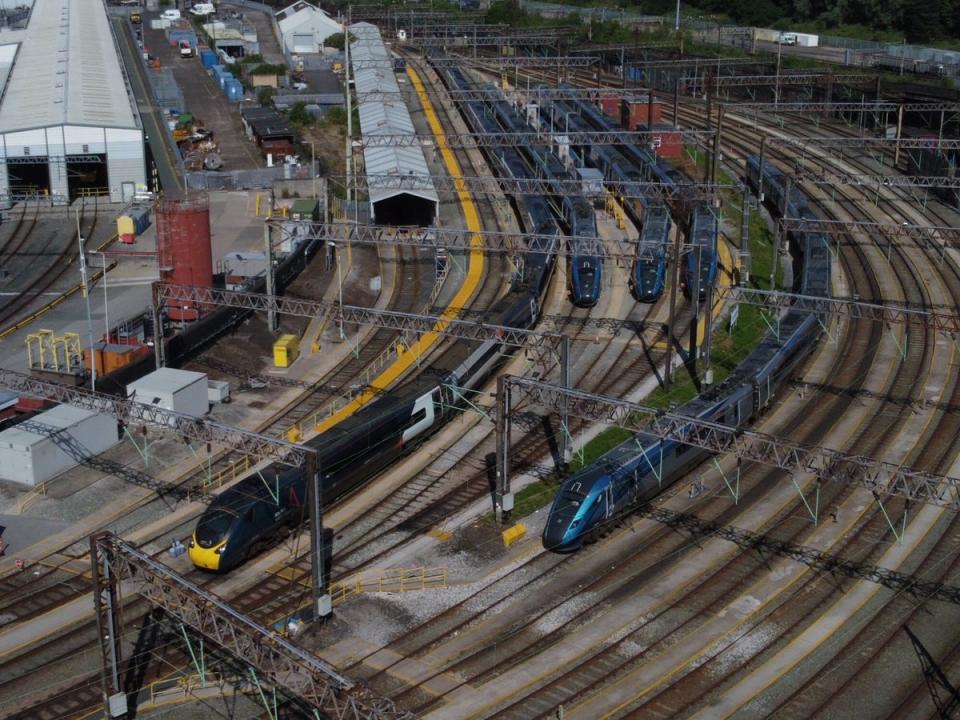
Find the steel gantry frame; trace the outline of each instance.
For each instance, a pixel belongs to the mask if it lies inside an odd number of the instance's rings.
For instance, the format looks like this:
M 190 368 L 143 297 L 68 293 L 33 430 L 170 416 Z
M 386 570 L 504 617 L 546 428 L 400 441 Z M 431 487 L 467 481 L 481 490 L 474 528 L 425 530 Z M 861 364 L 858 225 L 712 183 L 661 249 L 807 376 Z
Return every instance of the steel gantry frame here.
M 507 345 L 534 349 L 558 347 L 563 336 L 552 332 L 540 332 L 474 321 L 354 306 L 319 300 L 310 300 L 249 292 L 167 284 L 156 282 L 154 286 L 157 300 L 161 302 L 168 301 L 194 302 L 201 305 L 232 307 L 254 311 L 272 312 L 310 318 L 332 312 L 336 320 L 351 324 L 370 325 L 393 330 L 418 334 L 437 332 L 461 339 L 474 341 L 497 340 Z
M 829 102 L 799 101 L 801 102 L 783 102 L 777 103 L 767 102 L 721 103 L 726 106 L 728 114 L 742 114 L 748 112 L 767 112 L 786 113 L 790 112 L 809 113 L 848 112 L 881 112 L 892 113 L 897 112 L 902 108 L 904 112 L 960 112 L 960 103 L 940 103 L 920 102 L 896 103 L 891 101 Z
M 458 55 L 446 55 L 441 57 L 431 58 L 430 63 L 435 67 L 459 67 L 465 65 L 482 65 L 500 68 L 580 68 L 592 66 L 598 62 L 600 58 L 589 56 L 521 56 L 481 57 L 475 58 Z M 362 61 L 352 60 L 351 67 L 354 72 L 358 72 L 368 69 L 387 68 L 392 70 L 393 66 L 392 60 L 371 59 Z
M 393 247 L 400 246 L 429 250 L 470 250 L 472 241 L 479 236 L 484 242 L 483 251 L 517 255 L 554 253 L 568 257 L 572 252 L 560 236 L 490 231 L 477 232 L 454 228 L 393 227 L 347 223 L 317 223 L 308 223 L 307 238 L 316 238 L 330 242 Z M 715 285 L 715 299 L 748 304 L 775 310 L 791 307 L 819 314 L 897 324 L 919 324 L 945 334 L 960 333 L 960 315 L 937 309 L 912 307 L 890 303 L 864 301 L 857 298 L 827 298 L 780 291 L 763 290 L 740 286 Z M 783 237 L 788 230 L 812 231 L 819 229 L 821 223 L 830 225 L 830 233 L 847 234 L 846 226 L 856 224 L 851 222 L 792 219 L 780 219 L 778 226 L 779 237 Z M 617 320 L 613 318 L 591 318 L 586 321 L 585 330 L 605 330 L 617 333 L 627 330 L 635 331 L 659 327 L 658 323 Z M 636 258 L 635 242 L 628 243 L 630 249 L 615 251 L 596 237 L 599 256 L 629 262 Z M 311 315 L 307 301 L 277 299 L 278 303 L 289 302 L 293 313 L 309 317 L 329 311 L 335 304 L 318 303 Z M 916 233 L 929 228 L 876 223 L 862 223 L 865 232 L 879 228 L 889 228 L 904 237 L 917 237 Z M 960 228 L 943 227 L 944 237 L 960 240 Z M 234 307 L 270 311 L 269 305 L 255 307 L 238 304 Z M 465 309 L 460 319 L 464 321 L 475 313 Z M 681 242 L 680 251 L 689 251 L 693 246 Z M 286 221 L 271 221 L 283 231 Z M 455 327 L 454 336 L 474 339 L 464 335 Z M 545 317 L 547 323 L 563 318 Z M 485 323 L 477 327 L 493 328 Z M 191 297 L 176 299 L 195 300 Z M 381 326 L 393 328 L 393 324 Z
M 419 36 L 409 41 L 409 44 L 421 47 L 482 47 L 528 45 L 544 45 L 556 43 L 569 37 L 569 33 L 554 32 L 523 35 L 524 34 L 486 35 L 471 35 L 469 29 L 459 32 L 451 31 L 450 35 L 426 37 Z M 456 44 L 462 40 L 464 44 Z
M 235 610 L 219 597 L 201 588 L 111 533 L 103 532 L 90 537 L 91 562 L 102 659 L 101 677 L 107 717 L 117 717 L 110 709 L 125 711 L 125 698 L 120 678 L 122 622 L 122 591 L 132 591 L 234 656 L 268 681 L 331 720 L 412 720 L 413 714 L 398 708 L 391 700 L 374 695 L 368 688 L 355 684 L 334 667 Z
M 514 88 L 504 91 L 505 97 L 509 100 L 513 94 L 521 94 L 531 96 L 536 96 L 543 99 L 596 100 L 604 96 L 614 94 L 618 96 L 623 95 L 623 89 L 604 86 L 588 88 L 560 88 L 554 87 L 522 89 Z M 489 100 L 489 91 L 478 89 L 449 89 L 437 86 L 434 91 L 443 102 L 457 103 Z M 405 88 L 398 92 L 372 91 L 355 94 L 357 98 L 368 99 L 372 98 L 381 99 L 392 99 L 414 97 L 415 93 L 412 88 Z
M 353 144 L 365 147 L 447 147 L 461 149 L 520 147 L 550 143 L 554 137 L 562 137 L 568 143 L 574 145 L 609 145 L 624 144 L 649 146 L 655 139 L 663 136 L 664 131 L 628 131 L 624 130 L 604 131 L 587 131 L 547 132 L 525 132 L 515 133 L 505 132 L 476 134 L 470 133 L 456 134 L 444 134 L 440 140 L 432 136 L 400 134 L 368 134 Z M 683 142 L 690 142 L 706 147 L 717 134 L 711 130 L 678 130 L 670 134 L 679 136 Z
M 499 195 L 506 193 L 552 195 L 583 197 L 583 182 L 578 179 L 553 179 L 533 177 L 522 178 L 483 176 L 414 175 L 369 174 L 355 177 L 340 175 L 327 176 L 328 183 L 334 183 L 346 189 L 364 192 L 371 188 L 380 189 L 422 191 L 433 189 L 442 192 L 456 192 L 465 190 L 475 195 Z M 621 199 L 649 199 L 653 196 L 668 202 L 677 201 L 706 202 L 725 189 L 741 191 L 743 186 L 733 183 L 700 183 L 692 182 L 667 185 L 649 181 L 621 181 L 604 179 L 604 186 Z
M 888 253 L 892 243 L 906 240 L 911 241 L 922 247 L 927 246 L 940 253 L 942 263 L 946 249 L 960 249 L 960 227 L 936 225 L 922 225 L 906 223 L 887 223 L 872 221 L 851 221 L 796 218 L 780 218 L 777 223 L 777 235 L 782 239 L 786 233 L 797 232 L 803 233 L 818 232 L 835 239 L 844 238 L 852 234 L 861 234 L 879 241 L 880 236 L 888 242 Z
M 915 308 L 895 303 L 872 303 L 853 298 L 822 297 L 736 286 L 714 286 L 714 295 L 716 299 L 759 306 L 770 309 L 781 309 L 792 308 L 819 314 L 894 324 L 912 324 L 921 325 L 940 333 L 953 336 L 960 333 L 960 314 L 935 309 Z
M 739 460 L 759 463 L 784 470 L 792 477 L 794 473 L 810 473 L 820 481 L 828 480 L 862 487 L 872 492 L 882 508 L 881 495 L 945 507 L 953 511 L 960 511 L 960 479 L 919 470 L 864 456 L 852 455 L 825 447 L 803 444 L 758 431 L 729 426 L 620 399 L 602 396 L 530 379 L 502 375 L 497 400 L 497 417 L 504 420 L 497 423 L 497 498 L 510 491 L 509 464 L 509 429 L 513 403 L 521 401 L 572 417 L 622 427 L 633 432 L 642 432 L 662 440 L 669 439 L 719 454 L 731 454 Z M 811 510 L 815 523 L 818 519 L 816 510 Z
M 807 73 L 803 74 L 724 76 L 712 78 L 715 88 L 730 86 L 798 85 L 824 83 L 855 83 L 859 84 L 876 83 L 878 76 L 865 74 L 828 74 Z M 709 63 L 704 61 L 704 68 L 709 67 Z
M 599 63 L 599 58 L 594 56 L 514 56 L 492 57 L 470 57 L 453 54 L 449 54 L 441 57 L 430 58 L 430 63 L 435 67 L 458 67 L 464 65 L 482 65 L 500 68 L 580 68 L 589 67 Z

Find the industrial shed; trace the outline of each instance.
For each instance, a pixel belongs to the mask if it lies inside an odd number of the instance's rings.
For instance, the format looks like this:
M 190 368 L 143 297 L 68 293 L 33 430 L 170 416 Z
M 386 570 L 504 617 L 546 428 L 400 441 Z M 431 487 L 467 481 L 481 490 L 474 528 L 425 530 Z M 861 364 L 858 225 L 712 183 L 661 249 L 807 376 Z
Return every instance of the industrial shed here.
M 379 224 L 428 226 L 435 224 L 439 208 L 439 201 L 422 148 L 418 146 L 406 147 L 373 146 L 365 144 L 363 152 L 371 209 L 371 220 Z M 378 135 L 415 136 L 416 132 L 408 109 L 401 97 L 391 58 L 382 41 L 379 30 L 369 23 L 357 23 L 350 26 L 350 32 L 356 39 L 351 45 L 351 56 L 356 93 L 361 99 L 358 107 L 362 135 L 366 138 Z M 399 179 L 407 176 L 414 176 L 405 184 Z M 378 181 L 377 176 L 394 176 Z
M 320 52 L 325 41 L 331 36 L 343 31 L 342 26 L 321 9 L 309 3 L 301 1 L 293 4 L 275 13 L 277 23 L 285 51 L 294 54 L 314 54 Z
M 26 28 L 0 33 L 0 81 L 5 79 L 0 107 L 0 201 L 5 205 L 23 196 L 48 195 L 61 204 L 85 194 L 109 195 L 112 202 L 132 200 L 137 189 L 145 187 L 146 175 L 143 132 L 132 104 L 103 3 L 84 0 L 34 0 Z

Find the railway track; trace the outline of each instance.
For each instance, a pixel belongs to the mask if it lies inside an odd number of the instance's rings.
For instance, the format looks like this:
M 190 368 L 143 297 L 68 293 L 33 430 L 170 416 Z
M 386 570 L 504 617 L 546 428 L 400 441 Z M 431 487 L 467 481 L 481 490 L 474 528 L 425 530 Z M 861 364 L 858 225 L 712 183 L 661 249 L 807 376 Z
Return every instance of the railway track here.
M 0 308 L 0 326 L 14 325 L 19 318 L 18 315 L 27 313 L 30 307 L 62 278 L 72 266 L 78 255 L 77 228 L 85 233 L 85 237 L 92 237 L 97 225 L 97 198 L 93 197 L 92 217 L 88 217 L 87 200 L 82 200 L 78 227 L 73 229 L 66 242 L 57 243 L 57 239 L 61 236 L 62 228 L 52 228 L 46 238 L 37 239 L 34 234 L 38 219 L 36 213 L 23 232 L 19 232 L 25 219 L 21 218 L 14 233 L 8 241 L 7 245 L 10 249 L 7 255 L 8 260 L 20 256 L 27 241 L 44 247 L 44 253 L 55 257 L 49 264 L 37 263 L 26 272 L 18 276 L 18 280 L 25 276 L 31 279 L 30 285 Z M 35 212 L 39 213 L 39 205 Z

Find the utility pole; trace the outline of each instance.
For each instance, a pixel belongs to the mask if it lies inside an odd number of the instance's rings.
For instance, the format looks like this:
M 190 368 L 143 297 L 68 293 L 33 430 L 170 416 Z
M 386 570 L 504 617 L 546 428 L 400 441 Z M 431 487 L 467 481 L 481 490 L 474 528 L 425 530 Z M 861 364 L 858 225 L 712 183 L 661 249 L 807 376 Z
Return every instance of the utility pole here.
M 275 282 L 273 262 L 273 255 L 271 241 L 271 223 L 264 223 L 264 246 L 265 258 L 266 294 L 271 296 L 275 295 Z M 276 314 L 274 310 L 271 309 L 267 311 L 267 318 L 268 330 L 272 333 L 276 332 L 278 326 Z
M 676 226 L 675 233 L 674 249 L 671 272 L 670 295 L 666 342 L 667 346 L 666 353 L 666 362 L 664 374 L 664 389 L 670 389 L 672 374 L 673 346 L 673 331 L 675 322 L 676 306 L 676 294 L 680 276 L 681 248 L 681 230 Z
M 500 375 L 497 379 L 497 400 L 495 424 L 496 430 L 496 450 L 495 471 L 496 475 L 495 504 L 495 511 L 501 524 L 509 523 L 509 517 L 513 507 L 513 495 L 510 491 L 509 462 L 509 449 L 511 425 L 510 418 L 510 393 L 504 376 Z
M 81 230 L 79 212 L 79 207 L 75 207 L 76 229 L 78 239 L 82 294 L 85 300 L 86 314 L 91 363 L 91 389 L 95 391 L 97 375 L 94 345 L 94 340 L 90 299 L 84 246 L 86 241 L 81 234 Z
M 347 117 L 347 127 L 345 143 L 346 158 L 347 194 L 347 201 L 351 202 L 353 198 L 352 167 L 352 136 L 353 132 L 352 113 L 352 94 L 350 84 L 350 35 L 349 30 L 352 8 L 348 8 L 348 12 L 344 28 L 345 62 L 345 93 Z M 412 17 L 411 19 L 410 37 L 412 38 Z
M 328 569 L 322 514 L 322 481 L 321 476 L 322 468 L 317 467 L 317 457 L 315 453 L 309 453 L 306 458 L 305 472 L 308 484 L 307 489 L 309 504 L 310 522 L 312 588 L 312 607 L 314 619 L 323 619 L 332 615 L 332 602 L 328 586 Z

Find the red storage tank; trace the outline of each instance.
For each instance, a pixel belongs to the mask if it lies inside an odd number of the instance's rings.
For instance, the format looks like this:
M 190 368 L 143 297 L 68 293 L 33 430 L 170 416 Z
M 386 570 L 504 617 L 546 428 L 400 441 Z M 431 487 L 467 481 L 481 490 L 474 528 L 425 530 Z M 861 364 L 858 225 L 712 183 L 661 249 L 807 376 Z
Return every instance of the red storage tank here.
M 185 200 L 164 200 L 159 203 L 156 214 L 158 253 L 161 281 L 165 283 L 204 287 L 213 287 L 213 268 L 208 199 L 205 193 L 189 197 Z M 199 319 L 200 311 L 192 302 L 179 302 L 168 306 L 168 318 L 178 321 L 193 321 Z

